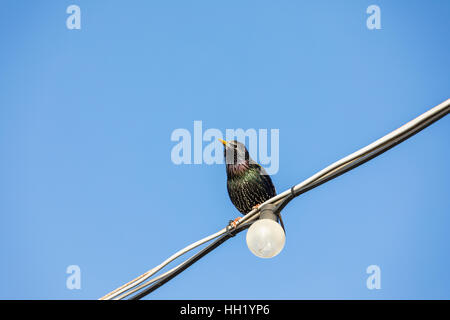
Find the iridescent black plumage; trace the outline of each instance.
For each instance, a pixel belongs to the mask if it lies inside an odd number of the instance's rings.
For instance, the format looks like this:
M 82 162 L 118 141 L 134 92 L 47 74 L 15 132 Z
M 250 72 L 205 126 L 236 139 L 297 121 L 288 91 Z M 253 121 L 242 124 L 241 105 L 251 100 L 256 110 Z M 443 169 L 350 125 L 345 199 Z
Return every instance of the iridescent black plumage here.
M 244 215 L 253 209 L 253 207 L 262 203 L 276 195 L 276 191 L 271 179 L 264 169 L 252 159 L 251 159 L 247 150 L 243 144 L 236 141 L 224 142 L 225 147 L 224 154 L 226 162 L 227 182 L 227 188 L 230 199 L 236 208 Z

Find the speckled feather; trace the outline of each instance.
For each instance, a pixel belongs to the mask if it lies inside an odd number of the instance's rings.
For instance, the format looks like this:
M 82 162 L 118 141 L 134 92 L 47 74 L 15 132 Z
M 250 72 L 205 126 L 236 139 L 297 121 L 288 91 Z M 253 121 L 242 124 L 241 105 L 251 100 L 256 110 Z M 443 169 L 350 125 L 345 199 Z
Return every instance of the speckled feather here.
M 247 168 L 244 168 L 242 172 L 237 174 L 233 174 L 227 178 L 227 188 L 230 199 L 236 208 L 243 214 L 248 213 L 255 206 L 262 203 L 276 195 L 276 190 L 269 175 L 266 174 L 264 169 L 257 164 L 249 164 Z
M 230 154 L 228 155 L 229 159 L 226 164 L 227 180 L 227 188 L 230 199 L 236 208 L 243 214 L 245 214 L 252 210 L 254 206 L 261 204 L 276 195 L 276 191 L 271 179 L 264 169 L 252 159 L 251 159 L 247 150 L 244 145 L 236 141 L 231 141 L 225 149 L 223 154 L 227 160 L 227 149 Z

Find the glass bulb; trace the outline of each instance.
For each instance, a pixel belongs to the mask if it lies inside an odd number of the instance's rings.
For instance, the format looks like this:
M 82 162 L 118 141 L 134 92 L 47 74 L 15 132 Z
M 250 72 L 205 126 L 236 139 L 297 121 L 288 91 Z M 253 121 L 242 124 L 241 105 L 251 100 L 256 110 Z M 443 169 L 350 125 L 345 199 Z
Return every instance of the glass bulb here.
M 285 242 L 285 235 L 284 231 L 280 225 L 276 221 L 269 219 L 260 219 L 252 224 L 247 232 L 246 239 L 248 247 L 252 253 L 259 257 L 264 258 L 271 258 L 279 254 L 282 250 L 284 246 Z

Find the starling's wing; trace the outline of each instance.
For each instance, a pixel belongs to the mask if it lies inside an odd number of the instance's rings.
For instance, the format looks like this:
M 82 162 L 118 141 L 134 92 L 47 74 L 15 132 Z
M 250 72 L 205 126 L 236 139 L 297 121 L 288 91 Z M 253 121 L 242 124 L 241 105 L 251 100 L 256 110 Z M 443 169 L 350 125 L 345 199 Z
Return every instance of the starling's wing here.
M 260 175 L 262 180 L 264 184 L 264 186 L 269 196 L 269 198 L 265 200 L 267 200 L 275 196 L 276 194 L 276 190 L 271 178 L 270 175 L 268 175 L 266 171 L 263 167 L 258 164 L 257 165 L 259 168 Z
M 262 181 L 264 181 L 265 187 L 265 188 L 268 192 L 270 195 L 270 196 L 267 200 L 275 196 L 276 194 L 276 190 L 271 178 L 270 175 L 268 175 L 264 168 L 257 164 L 258 165 L 260 169 L 260 173 Z M 283 230 L 285 230 L 284 223 L 281 216 L 281 213 L 279 213 L 278 216 Z
M 275 195 L 275 189 L 269 175 L 267 175 L 263 168 L 257 164 L 250 164 L 244 175 L 233 177 L 227 179 L 227 188 L 230 199 L 237 209 L 243 214 L 245 214 L 252 210 L 254 206 L 261 204 Z

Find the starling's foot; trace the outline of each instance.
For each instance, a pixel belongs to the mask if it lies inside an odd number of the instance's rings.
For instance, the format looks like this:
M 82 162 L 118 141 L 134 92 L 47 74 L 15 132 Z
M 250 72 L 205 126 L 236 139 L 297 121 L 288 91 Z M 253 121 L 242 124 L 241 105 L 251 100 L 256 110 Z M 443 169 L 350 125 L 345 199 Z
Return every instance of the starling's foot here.
M 259 208 L 261 204 L 258 204 L 254 206 L 253 205 L 252 210 L 257 209 Z
M 238 217 L 233 221 L 232 220 L 231 225 L 234 227 L 232 228 L 236 228 L 236 222 L 240 220 L 242 217 Z

